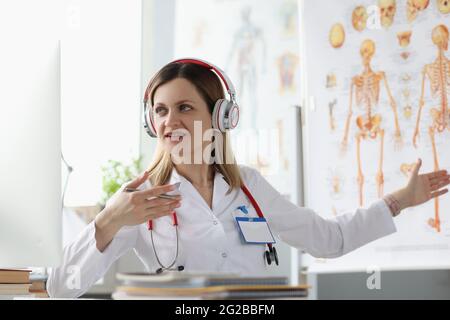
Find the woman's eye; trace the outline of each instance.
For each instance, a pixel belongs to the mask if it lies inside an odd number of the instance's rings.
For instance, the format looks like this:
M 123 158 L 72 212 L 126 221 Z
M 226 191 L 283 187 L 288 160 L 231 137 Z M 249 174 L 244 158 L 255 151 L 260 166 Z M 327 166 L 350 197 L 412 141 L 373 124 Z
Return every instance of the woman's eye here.
M 165 114 L 165 110 L 166 111 L 164 107 L 156 107 L 154 110 L 155 114 L 160 115 L 161 115 Z
M 188 111 L 192 109 L 193 108 L 189 105 L 183 104 L 184 105 L 180 105 L 180 111 Z

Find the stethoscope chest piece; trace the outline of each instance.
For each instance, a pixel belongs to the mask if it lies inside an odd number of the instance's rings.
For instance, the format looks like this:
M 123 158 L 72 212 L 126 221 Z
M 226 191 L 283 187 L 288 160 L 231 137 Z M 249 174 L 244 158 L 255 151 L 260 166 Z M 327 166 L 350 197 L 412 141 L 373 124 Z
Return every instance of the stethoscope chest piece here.
M 277 252 L 275 247 L 271 245 L 270 245 L 268 250 L 265 251 L 265 257 L 268 264 L 268 265 L 272 265 L 271 264 L 273 260 L 278 267 L 279 263 Z

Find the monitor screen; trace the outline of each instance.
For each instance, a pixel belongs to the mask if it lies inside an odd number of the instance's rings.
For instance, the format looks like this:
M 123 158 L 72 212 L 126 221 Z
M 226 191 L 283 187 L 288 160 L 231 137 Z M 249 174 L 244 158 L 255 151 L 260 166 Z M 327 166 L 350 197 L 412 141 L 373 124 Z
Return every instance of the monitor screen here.
M 22 5 L 26 4 L 35 5 L 27 1 L 19 1 L 15 3 L 9 2 L 0 4 L 0 34 L 2 34 L 2 53 L 0 57 L 0 216 L 0 268 L 39 267 L 49 267 L 59 264 L 62 252 L 61 228 L 61 143 L 60 110 L 60 47 L 58 39 L 45 31 L 49 26 L 49 20 L 37 13 L 46 13 L 45 7 L 36 7 L 36 11 L 27 20 Z

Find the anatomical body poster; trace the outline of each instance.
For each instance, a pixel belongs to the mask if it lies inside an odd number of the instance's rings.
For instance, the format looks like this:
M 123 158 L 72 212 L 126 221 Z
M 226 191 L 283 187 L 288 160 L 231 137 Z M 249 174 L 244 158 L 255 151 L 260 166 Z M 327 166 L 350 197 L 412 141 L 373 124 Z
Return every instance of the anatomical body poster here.
M 304 63 L 308 89 L 306 94 L 308 103 L 306 125 L 305 170 L 306 204 L 324 217 L 329 218 L 365 207 L 389 193 L 406 186 L 411 169 L 419 157 L 423 160 L 422 172 L 444 169 L 450 170 L 450 114 L 449 110 L 450 82 L 450 54 L 448 50 L 450 13 L 448 1 L 427 0 L 348 0 L 342 1 L 320 0 L 316 1 L 304 1 L 303 16 Z M 375 266 L 383 270 L 450 268 L 450 198 L 448 194 L 420 206 L 408 209 L 395 219 L 397 232 L 337 259 L 313 259 L 309 270 L 319 272 L 362 271 Z

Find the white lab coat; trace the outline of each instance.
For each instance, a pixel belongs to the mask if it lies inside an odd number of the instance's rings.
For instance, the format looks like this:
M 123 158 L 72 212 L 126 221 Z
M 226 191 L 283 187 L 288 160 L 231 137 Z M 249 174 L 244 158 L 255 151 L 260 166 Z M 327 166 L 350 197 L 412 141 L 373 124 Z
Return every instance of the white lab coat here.
M 233 191 L 227 195 L 228 185 L 219 172 L 215 174 L 213 191 L 212 210 L 188 180 L 180 176 L 174 168 L 169 183 L 181 182 L 180 187 L 182 198 L 181 206 L 176 210 L 179 224 L 179 255 L 175 266 L 183 265 L 186 271 L 221 272 L 232 272 L 247 276 L 264 275 L 268 267 L 264 257 L 265 245 L 244 243 L 233 216 L 244 216 L 236 207 L 246 205 L 249 209 L 249 216 L 257 216 L 255 209 L 241 189 Z M 287 200 L 265 180 L 257 170 L 240 164 L 241 175 L 246 185 L 261 208 L 273 233 L 277 238 L 296 248 L 302 249 L 314 256 L 328 258 L 338 257 L 372 241 L 395 232 L 396 228 L 389 209 L 383 200 L 378 200 L 366 209 L 360 208 L 354 213 L 344 214 L 332 219 L 326 219 L 316 214 L 313 210 L 297 206 Z M 84 293 L 107 272 L 112 263 L 132 248 L 150 273 L 159 268 L 151 244 L 150 234 L 145 223 L 137 226 L 124 227 L 118 232 L 105 250 L 101 253 L 96 247 L 94 222 L 91 222 L 72 243 L 64 248 L 62 265 L 50 271 L 47 287 L 50 297 L 77 297 Z M 154 220 L 154 242 L 159 257 L 165 266 L 171 263 L 176 251 L 176 237 L 171 215 Z M 150 188 L 150 183 L 146 182 L 139 189 Z

